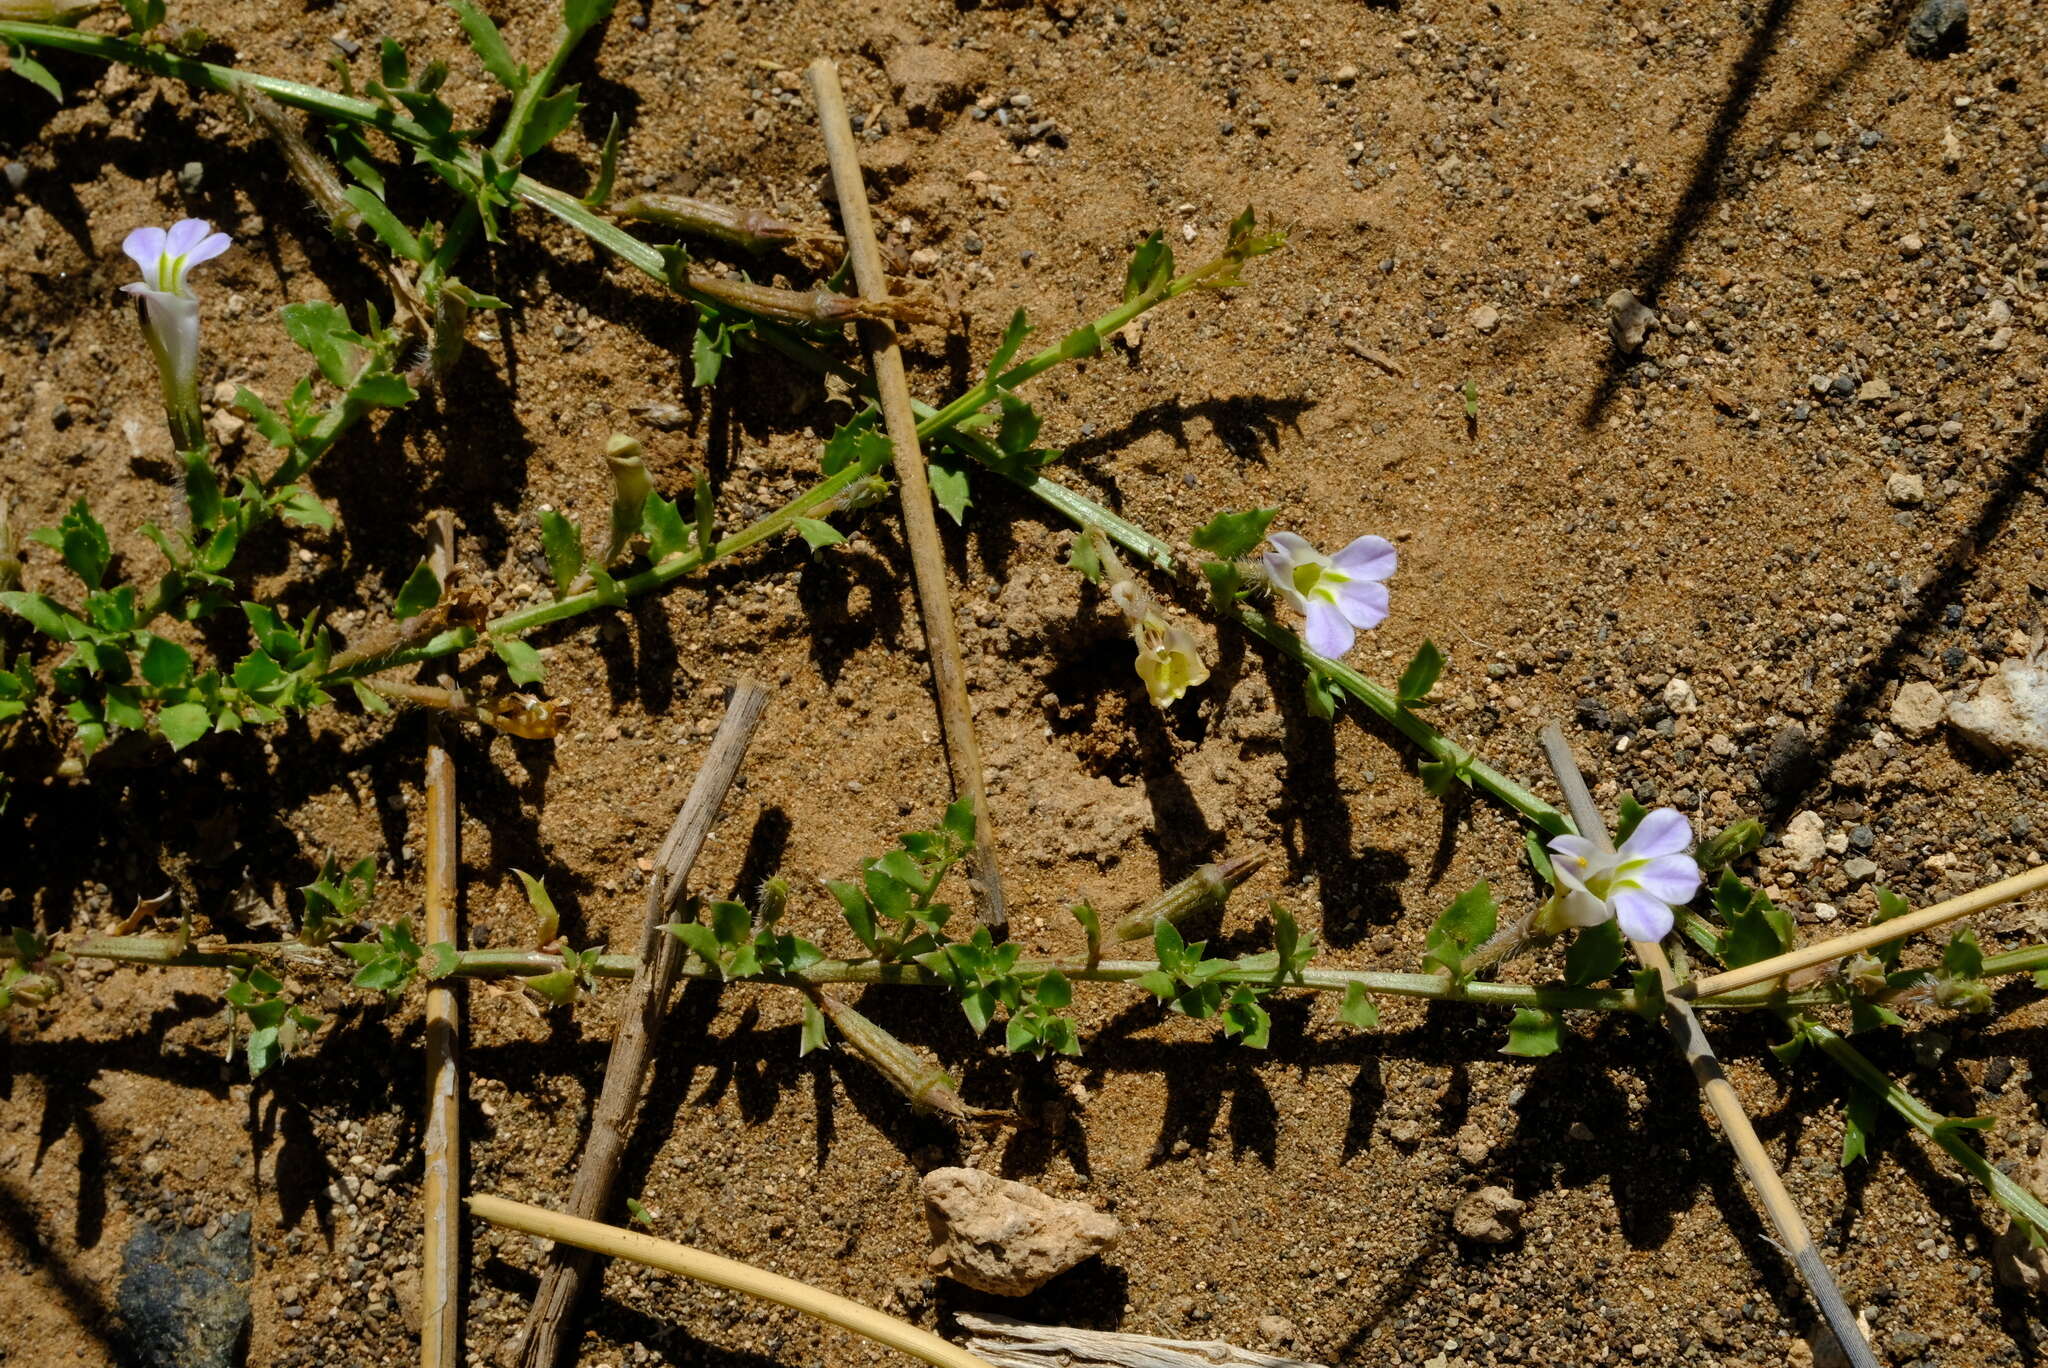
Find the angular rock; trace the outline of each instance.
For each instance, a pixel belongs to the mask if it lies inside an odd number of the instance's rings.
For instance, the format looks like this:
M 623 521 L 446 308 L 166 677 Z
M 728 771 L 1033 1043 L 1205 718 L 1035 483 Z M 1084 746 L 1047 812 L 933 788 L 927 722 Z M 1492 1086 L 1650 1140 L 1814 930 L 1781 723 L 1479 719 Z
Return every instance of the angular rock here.
M 230 1215 L 210 1238 L 203 1229 L 176 1224 L 141 1224 L 125 1248 L 117 1301 L 126 1324 L 130 1361 L 139 1368 L 233 1368 L 240 1359 L 250 1320 L 250 1304 L 246 1285 L 252 1273 L 249 1212 Z
M 980 70 L 972 57 L 949 48 L 918 44 L 903 44 L 890 51 L 883 65 L 892 87 L 910 119 L 916 123 L 934 123 L 939 115 L 965 105 Z
M 1823 819 L 1813 810 L 1803 810 L 1793 817 L 1781 835 L 1781 844 L 1791 859 L 1792 868 L 1798 872 L 1808 872 L 1825 852 L 1825 833 Z
M 1994 758 L 2012 758 L 2023 752 L 2048 753 L 2048 665 L 2037 661 L 2006 660 L 1997 674 L 1984 681 L 1973 698 L 1956 697 L 1948 706 L 1948 719 L 1952 729 Z
M 1940 725 L 1947 703 L 1943 694 L 1933 684 L 1923 681 L 1913 681 L 1902 686 L 1894 700 L 1890 712 L 1890 720 L 1905 736 L 1916 739 L 1927 737 Z
M 1922 475 L 1905 472 L 1895 472 L 1888 476 L 1886 483 L 1886 494 L 1889 501 L 1896 506 L 1905 507 L 1917 506 L 1925 500 L 1925 483 Z
M 1024 1184 L 968 1168 L 939 1168 L 925 1175 L 921 1187 L 935 1247 L 928 1257 L 932 1268 L 976 1290 L 1004 1296 L 1026 1296 L 1057 1275 L 1110 1248 L 1122 1232 L 1119 1221 L 1084 1204 L 1055 1199 Z
M 1656 321 L 1656 314 L 1628 290 L 1618 290 L 1606 300 L 1610 334 L 1614 343 L 1622 352 L 1632 355 L 1641 350 L 1650 329 Z
M 1923 0 L 1908 22 L 1905 38 L 1906 51 L 1911 55 L 1927 59 L 1938 59 L 1961 50 L 1967 44 L 1969 21 L 1969 0 Z
M 1512 1241 L 1519 1233 L 1519 1218 L 1526 1205 L 1501 1186 L 1488 1186 L 1468 1194 L 1457 1204 L 1453 1214 L 1453 1227 L 1459 1238 L 1473 1243 L 1502 1244 Z
M 1700 706 L 1696 690 L 1690 682 L 1679 676 L 1673 676 L 1666 684 L 1661 694 L 1662 703 L 1676 715 L 1687 715 L 1697 712 Z
M 1474 330 L 1482 334 L 1492 334 L 1500 323 L 1500 315 L 1498 310 L 1490 304 L 1482 304 L 1470 312 L 1468 319 Z

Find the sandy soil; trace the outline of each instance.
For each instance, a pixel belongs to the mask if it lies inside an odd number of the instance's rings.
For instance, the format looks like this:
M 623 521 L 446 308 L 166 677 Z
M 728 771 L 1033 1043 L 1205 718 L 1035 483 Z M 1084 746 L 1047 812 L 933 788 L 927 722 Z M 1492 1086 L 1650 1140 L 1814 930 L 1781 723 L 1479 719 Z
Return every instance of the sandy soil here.
M 893 242 L 966 322 L 916 334 L 913 387 L 934 401 L 969 381 L 1017 306 L 1051 330 L 1113 303 L 1131 244 L 1156 226 L 1192 261 L 1248 202 L 1294 228 L 1242 289 L 1159 309 L 1138 343 L 1049 375 L 1032 390 L 1068 479 L 1178 542 L 1220 508 L 1262 504 L 1325 547 L 1376 530 L 1401 547 L 1391 616 L 1352 659 L 1384 680 L 1428 637 L 1451 656 L 1435 717 L 1500 768 L 1534 781 L 1540 720 L 1572 722 L 1601 794 L 1680 806 L 1703 828 L 1814 812 L 1834 845 L 1807 870 L 1772 846 L 1756 875 L 1813 927 L 1867 917 L 1875 878 L 1919 902 L 2041 860 L 2041 764 L 1981 762 L 1942 731 L 1908 738 L 1888 718 L 1902 683 L 1965 689 L 2027 646 L 2048 587 L 2042 484 L 2048 13 L 2017 0 L 1979 0 L 1969 49 L 1938 63 L 1906 55 L 1900 3 L 993 4 L 629 3 L 572 71 L 591 107 L 533 173 L 580 191 L 612 114 L 627 122 L 621 188 L 695 192 L 824 222 L 823 151 L 791 74 L 817 53 L 840 57 Z M 995 1300 L 929 1277 L 917 1173 L 967 1161 L 1115 1211 L 1123 1244 L 1009 1310 L 1031 1319 L 1278 1345 L 1329 1364 L 1805 1363 L 1813 1317 L 1660 1033 L 1633 1021 L 1575 1021 L 1564 1052 L 1537 1063 L 1503 1057 L 1498 1016 L 1390 1003 L 1376 1035 L 1343 1027 L 1332 1000 L 1279 999 L 1272 1049 L 1254 1053 L 1114 989 L 1079 994 L 1086 1055 L 1050 1066 L 1010 1060 L 929 995 L 869 989 L 858 1005 L 1031 1125 L 962 1135 L 913 1114 L 855 1058 L 797 1055 L 798 1011 L 785 992 L 686 990 L 628 1171 L 658 1230 L 935 1324 Z M 1225 849 L 1272 856 L 1220 930 L 1251 949 L 1269 897 L 1294 908 L 1338 966 L 1412 968 L 1435 913 L 1482 876 L 1515 908 L 1533 896 L 1509 813 L 1426 797 L 1409 751 L 1371 720 L 1315 721 L 1287 662 L 1204 626 L 1214 678 L 1164 719 L 1145 702 L 1113 610 L 1062 566 L 1068 529 L 987 477 L 951 557 L 1018 941 L 1073 952 L 1072 899 L 1120 910 Z M 0 1063 L 0 1360 L 30 1364 L 121 1362 L 110 1306 L 135 1222 L 255 1215 L 252 1364 L 405 1363 L 416 1351 L 419 1011 L 312 982 L 320 1039 L 257 1086 L 227 1065 L 217 974 L 84 971 L 47 1010 L 14 1012 Z M 652 854 L 739 671 L 777 686 L 745 779 L 698 870 L 704 889 L 742 889 L 778 867 L 799 887 L 789 924 L 840 950 L 853 945 L 818 884 L 935 816 L 948 791 L 903 545 L 886 508 L 820 560 L 782 542 L 628 611 L 544 635 L 550 690 L 576 721 L 554 744 L 461 737 L 464 915 L 474 944 L 508 944 L 528 923 L 513 868 L 545 874 L 577 944 L 624 940 Z M 365 631 L 418 559 L 427 511 L 456 508 L 465 574 L 502 610 L 542 592 L 536 512 L 549 505 L 602 525 L 607 433 L 640 435 L 667 491 L 708 467 L 733 526 L 814 479 L 817 443 L 847 411 L 771 360 L 743 355 L 713 393 L 689 388 L 689 314 L 563 228 L 530 216 L 466 274 L 514 308 L 481 323 L 442 396 L 352 435 L 314 475 L 340 527 L 253 546 L 249 590 Z M 178 506 L 150 365 L 117 286 L 129 227 L 201 214 L 238 238 L 207 280 L 208 377 L 280 396 L 306 367 L 274 319 L 289 300 L 378 296 L 227 102 L 81 61 L 50 62 L 73 94 L 61 109 L 16 81 L 0 114 L 0 285 L 0 480 L 31 527 L 87 496 L 132 564 L 152 563 L 139 527 Z M 213 927 L 310 879 L 322 852 L 379 858 L 378 917 L 418 906 L 423 722 L 345 709 L 169 755 L 146 748 L 68 779 L 40 740 L 12 744 L 0 923 L 101 927 L 168 883 Z M 1767 1022 L 1734 1021 L 1716 1036 L 1839 1277 L 1889 1363 L 2040 1363 L 2043 1308 L 1995 1282 L 1988 1248 L 2005 1219 L 1936 1152 L 1888 1123 L 1869 1162 L 1843 1172 L 1838 1078 L 1771 1059 Z M 598 1083 L 609 1027 L 603 1006 L 538 1018 L 507 990 L 469 994 L 470 1183 L 518 1198 L 558 1201 Z M 853 1365 L 883 1355 L 783 1313 L 614 1267 L 589 1315 L 584 1364 Z M 1998 1116 L 1991 1156 L 2014 1162 L 2041 1145 L 2043 1006 L 2016 986 L 1991 1019 L 1943 1020 L 1871 1051 L 1936 1106 Z M 334 43 L 393 35 L 452 64 L 448 95 L 464 118 L 490 118 L 493 91 L 446 10 L 415 0 L 249 6 L 177 4 L 250 68 L 325 83 Z M 472 1239 L 468 1343 L 485 1356 L 524 1313 L 535 1249 L 480 1228 Z M 966 104 L 911 120 L 882 63 L 909 44 L 958 50 Z M 1527 1201 L 1519 1241 L 1475 1250 L 1451 1236 L 1450 1207 L 1484 1183 Z M 1660 312 L 1642 359 L 1616 356 L 1603 301 L 1626 287 Z M 547 5 L 492 3 L 515 52 L 537 64 L 554 23 Z M 2018 907 L 1979 919 L 1988 948 L 2041 939 L 2043 913 Z

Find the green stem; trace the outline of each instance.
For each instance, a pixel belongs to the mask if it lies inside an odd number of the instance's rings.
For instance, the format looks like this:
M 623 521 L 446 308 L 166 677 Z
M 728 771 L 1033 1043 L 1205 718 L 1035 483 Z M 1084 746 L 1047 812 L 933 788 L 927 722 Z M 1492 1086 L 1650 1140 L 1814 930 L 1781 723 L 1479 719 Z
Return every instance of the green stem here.
M 1355 983 L 1370 993 L 1393 997 L 1463 1002 L 1479 1006 L 1637 1012 L 1635 991 L 1475 981 L 1457 984 L 1437 974 L 1309 968 L 1279 984 L 1320 992 L 1345 993 Z M 302 964 L 328 953 L 325 948 L 290 942 L 216 945 L 200 950 L 180 947 L 176 938 L 155 936 L 93 936 L 63 949 L 71 957 L 170 967 L 229 967 L 281 962 Z M 870 960 L 825 960 L 796 975 L 763 975 L 758 981 L 792 987 L 856 984 L 943 987 L 947 981 L 916 964 Z M 562 970 L 562 956 L 535 950 L 485 949 L 457 952 L 452 974 L 472 978 L 530 977 Z M 1090 966 L 1084 958 L 1019 961 L 1014 971 L 1025 976 L 1056 970 L 1073 981 L 1127 983 L 1159 968 L 1156 960 L 1105 960 Z M 1835 1000 L 1825 992 L 1782 995 L 1758 987 L 1703 999 L 1693 1005 L 1700 1008 L 1749 1010 L 1822 1006 Z M 602 978 L 630 978 L 639 966 L 637 955 L 601 955 L 592 972 Z M 1217 976 L 1223 983 L 1276 983 L 1275 970 L 1233 968 Z M 719 970 L 693 958 L 681 970 L 685 977 L 717 978 Z M 0 945 L 0 960 L 12 947 Z
M 453 653 L 475 645 L 482 638 L 513 637 L 666 586 L 711 564 L 777 535 L 868 474 L 858 466 L 850 466 L 802 492 L 776 510 L 715 544 L 708 557 L 699 548 L 679 553 L 647 569 L 615 581 L 616 596 L 595 588 L 499 616 L 480 629 L 461 627 L 445 631 L 423 643 L 350 664 L 323 677 L 323 683 L 342 682 L 369 673 Z
M 1379 715 L 1432 759 L 1451 766 L 1455 772 L 1552 834 L 1563 834 L 1573 829 L 1564 814 L 1519 784 L 1477 759 L 1472 752 L 1447 738 L 1398 701 L 1395 694 L 1339 662 L 1328 660 L 1310 651 L 1297 634 L 1277 624 L 1253 608 L 1239 606 L 1233 615 L 1239 624 L 1310 671 L 1316 673 Z
M 1968 1143 L 1958 1126 L 1944 1124 L 1951 1119 L 1926 1105 L 1883 1072 L 1841 1035 L 1829 1028 L 1807 1021 L 1798 1024 L 1809 1040 L 1862 1087 L 1879 1096 L 1915 1129 L 1936 1143 L 1990 1192 L 2014 1217 L 2029 1224 L 2044 1237 L 2048 1237 L 2048 1210 L 2037 1196 L 1989 1162 L 1987 1158 Z M 2014 955 L 2037 955 L 2048 952 L 2048 947 L 2034 947 Z

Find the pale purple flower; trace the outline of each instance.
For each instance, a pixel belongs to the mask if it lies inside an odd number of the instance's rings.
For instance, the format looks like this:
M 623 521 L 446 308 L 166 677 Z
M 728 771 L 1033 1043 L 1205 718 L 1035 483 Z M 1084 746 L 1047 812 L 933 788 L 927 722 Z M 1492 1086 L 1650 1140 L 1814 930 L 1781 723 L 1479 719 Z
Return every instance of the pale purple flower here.
M 1384 582 L 1396 569 L 1397 556 L 1393 545 L 1382 537 L 1368 535 L 1359 537 L 1333 555 L 1324 555 L 1297 534 L 1276 531 L 1268 538 L 1278 549 L 1263 556 L 1264 569 L 1275 593 L 1306 616 L 1306 644 L 1317 654 L 1330 659 L 1340 658 L 1353 647 L 1356 631 L 1373 629 L 1387 617 L 1389 594 Z
M 186 219 L 167 229 L 150 226 L 131 231 L 123 241 L 123 252 L 141 268 L 143 279 L 120 288 L 143 299 L 146 311 L 145 334 L 158 363 L 174 437 L 181 450 L 204 443 L 198 408 L 199 307 L 187 277 L 192 268 L 224 253 L 233 243 L 204 220 Z
M 1618 850 L 1604 853 L 1585 837 L 1560 834 L 1548 842 L 1559 886 L 1557 899 L 1565 924 L 1587 927 L 1615 917 L 1624 935 L 1633 941 L 1657 942 L 1669 934 L 1674 922 L 1674 908 L 1690 901 L 1702 882 L 1697 864 L 1687 851 L 1694 837 L 1687 817 L 1668 806 L 1648 812 Z

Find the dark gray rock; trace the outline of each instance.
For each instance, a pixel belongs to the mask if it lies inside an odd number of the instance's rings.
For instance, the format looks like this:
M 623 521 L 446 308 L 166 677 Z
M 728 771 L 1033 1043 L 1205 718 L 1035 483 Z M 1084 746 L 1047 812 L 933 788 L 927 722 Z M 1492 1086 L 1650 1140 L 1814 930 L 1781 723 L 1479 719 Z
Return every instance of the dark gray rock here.
M 141 1224 L 125 1248 L 117 1305 L 126 1324 L 130 1361 L 139 1368 L 237 1368 L 245 1353 L 251 1311 L 246 1285 L 252 1274 L 249 1212 L 239 1212 L 223 1220 L 214 1234 L 175 1222 Z
M 1961 50 L 1968 41 L 1969 0 L 1923 0 L 1908 22 L 1904 44 L 1910 55 L 1928 59 L 1938 59 Z
M 1811 741 L 1803 725 L 1793 721 L 1780 729 L 1771 739 L 1759 776 L 1760 784 L 1765 793 L 1774 795 L 1787 794 L 1801 790 L 1811 781 L 1818 769 Z

